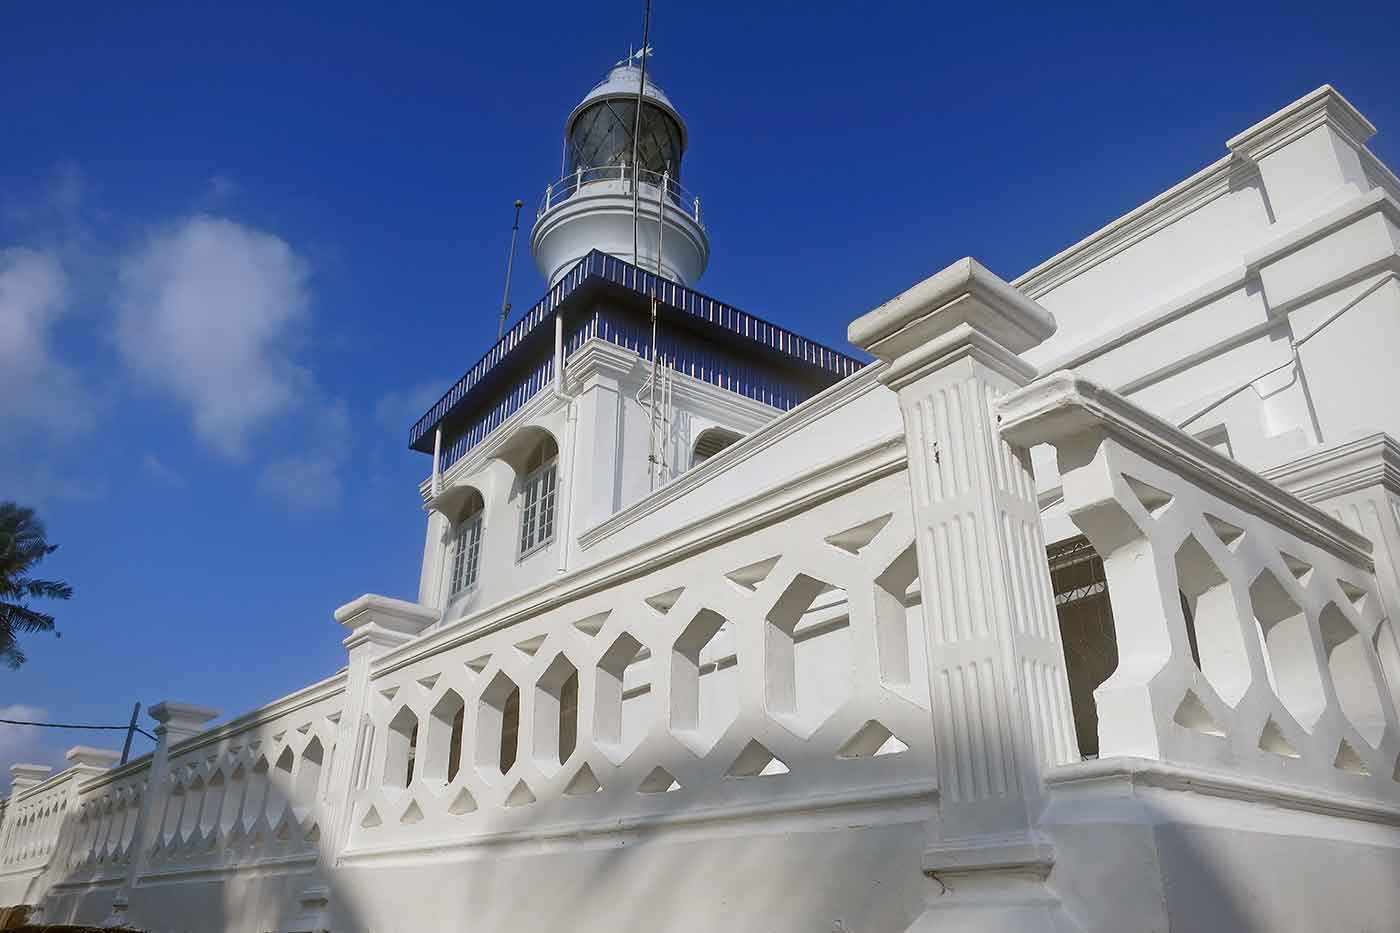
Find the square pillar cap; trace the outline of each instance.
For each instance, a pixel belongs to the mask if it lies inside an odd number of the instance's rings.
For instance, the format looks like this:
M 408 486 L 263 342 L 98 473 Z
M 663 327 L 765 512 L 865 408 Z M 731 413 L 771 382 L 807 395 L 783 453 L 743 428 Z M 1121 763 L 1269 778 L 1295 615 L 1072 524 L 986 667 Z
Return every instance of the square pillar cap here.
M 11 779 L 11 793 L 13 794 L 37 785 L 43 782 L 49 777 L 53 770 L 51 766 L 29 763 L 14 763 L 9 768 Z
M 119 761 L 121 755 L 117 751 L 80 745 L 71 747 L 65 754 L 65 758 L 75 766 L 108 770 Z
M 972 258 L 962 258 L 849 324 L 848 340 L 889 363 L 925 345 L 953 335 L 960 328 L 977 333 L 1012 354 L 1020 354 L 1040 344 L 1057 330 L 1055 320 L 1050 313 Z
M 373 645 L 379 650 L 395 647 L 419 635 L 440 619 L 440 612 L 420 604 L 374 594 L 366 594 L 336 609 L 334 619 L 351 631 L 342 642 L 351 652 L 362 645 Z
M 157 722 L 156 733 L 159 737 L 167 732 L 174 733 L 177 738 L 182 738 L 202 731 L 203 724 L 219 715 L 217 710 L 175 701 L 163 701 L 149 708 L 149 715 Z

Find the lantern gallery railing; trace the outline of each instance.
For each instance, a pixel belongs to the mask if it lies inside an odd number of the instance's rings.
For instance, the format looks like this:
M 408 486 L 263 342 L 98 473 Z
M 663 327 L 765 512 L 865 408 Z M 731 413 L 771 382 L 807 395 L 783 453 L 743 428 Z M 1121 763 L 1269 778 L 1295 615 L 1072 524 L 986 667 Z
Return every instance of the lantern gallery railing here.
M 537 205 L 537 219 L 589 186 L 596 184 L 611 183 L 620 186 L 619 190 L 630 194 L 634 173 L 627 164 L 619 164 L 586 169 L 580 168 L 547 186 Z M 673 205 L 702 227 L 700 199 L 667 174 L 642 169 L 639 174 L 643 189 L 641 198 L 655 200 L 658 190 L 664 186 L 667 197 Z

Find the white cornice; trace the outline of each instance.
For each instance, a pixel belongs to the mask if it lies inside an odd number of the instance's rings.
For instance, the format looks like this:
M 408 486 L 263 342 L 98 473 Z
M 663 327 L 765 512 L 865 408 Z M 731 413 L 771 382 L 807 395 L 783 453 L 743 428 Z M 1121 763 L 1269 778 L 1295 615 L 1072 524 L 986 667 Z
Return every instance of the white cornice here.
M 1264 477 L 1308 502 L 1322 502 L 1350 493 L 1380 486 L 1391 494 L 1400 495 L 1400 442 L 1384 433 L 1376 433 L 1323 449 L 1309 452 L 1291 461 L 1264 471 Z
M 1356 148 L 1362 147 L 1376 132 L 1375 127 L 1338 92 L 1329 85 L 1323 85 L 1228 140 L 1226 145 L 1232 154 L 1256 162 L 1320 126 L 1329 125 Z
M 637 574 L 649 572 L 796 513 L 907 468 L 903 434 L 896 434 L 769 488 L 720 510 L 675 528 L 616 555 L 520 593 L 468 617 L 453 621 L 399 648 L 394 649 L 372 662 L 372 677 L 378 677 L 432 655 L 472 641 L 614 585 Z
M 1257 167 L 1226 156 L 1019 276 L 1010 283 L 1032 298 L 1038 298 L 1143 240 L 1257 176 Z
M 765 450 L 834 410 L 879 387 L 878 377 L 885 364 L 871 364 L 785 413 L 779 415 L 714 456 L 642 499 L 623 509 L 579 535 L 578 546 L 585 550 L 639 521 Z
M 1056 442 L 1079 433 L 1096 432 L 1110 436 L 1213 493 L 1370 572 L 1374 567 L 1369 540 L 1344 524 L 1178 428 L 1132 404 L 1121 396 L 1071 371 L 1059 371 L 999 399 L 995 406 L 1002 435 L 1022 446 Z

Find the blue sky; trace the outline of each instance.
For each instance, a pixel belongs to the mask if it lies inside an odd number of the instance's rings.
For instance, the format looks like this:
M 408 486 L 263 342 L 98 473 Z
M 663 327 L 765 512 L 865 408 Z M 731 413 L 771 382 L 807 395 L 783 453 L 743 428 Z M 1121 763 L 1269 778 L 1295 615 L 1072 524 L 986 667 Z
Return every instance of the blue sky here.
M 406 449 L 407 427 L 493 340 L 513 199 L 533 201 L 558 171 L 561 122 L 580 97 L 641 35 L 641 3 L 377 6 L 337 4 L 7 4 L 0 12 L 0 496 L 37 505 L 59 550 L 42 569 L 75 585 L 76 598 L 58 608 L 63 638 L 28 637 L 24 669 L 0 672 L 0 709 L 62 721 L 123 722 L 134 700 L 186 699 L 234 714 L 331 673 L 345 662 L 332 609 L 366 591 L 414 597 L 425 521 L 415 490 L 430 463 Z M 1400 167 L 1400 24 L 1391 5 L 1072 7 L 1027 13 L 985 5 L 658 3 L 653 26 L 654 72 L 691 126 L 684 183 L 702 196 L 715 252 L 700 289 L 840 348 L 849 319 L 968 253 L 1009 279 L 1224 154 L 1225 139 L 1323 82 L 1334 84 L 1381 129 L 1371 148 Z M 53 761 L 78 736 L 0 731 L 0 768 L 17 758 Z M 512 296 L 518 310 L 533 303 L 543 285 L 523 251 Z

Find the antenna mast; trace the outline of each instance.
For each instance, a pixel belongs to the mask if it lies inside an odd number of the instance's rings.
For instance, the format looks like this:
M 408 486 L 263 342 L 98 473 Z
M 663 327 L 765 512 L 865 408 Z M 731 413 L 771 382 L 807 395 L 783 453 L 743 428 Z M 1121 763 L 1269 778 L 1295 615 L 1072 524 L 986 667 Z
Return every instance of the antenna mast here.
M 638 147 L 646 74 L 646 67 L 649 49 L 649 31 L 651 7 L 651 0 L 645 0 L 644 31 L 641 56 L 640 76 L 633 126 L 631 164 L 632 169 L 633 211 L 633 256 L 634 276 L 638 268 L 638 227 L 640 170 L 638 164 Z
M 516 249 L 520 212 L 523 206 L 523 201 L 517 199 L 514 203 L 515 212 L 508 257 L 503 298 L 497 337 L 498 343 L 503 336 L 505 326 L 511 306 L 509 298 L 510 294 L 510 285 L 513 267 L 513 260 Z

